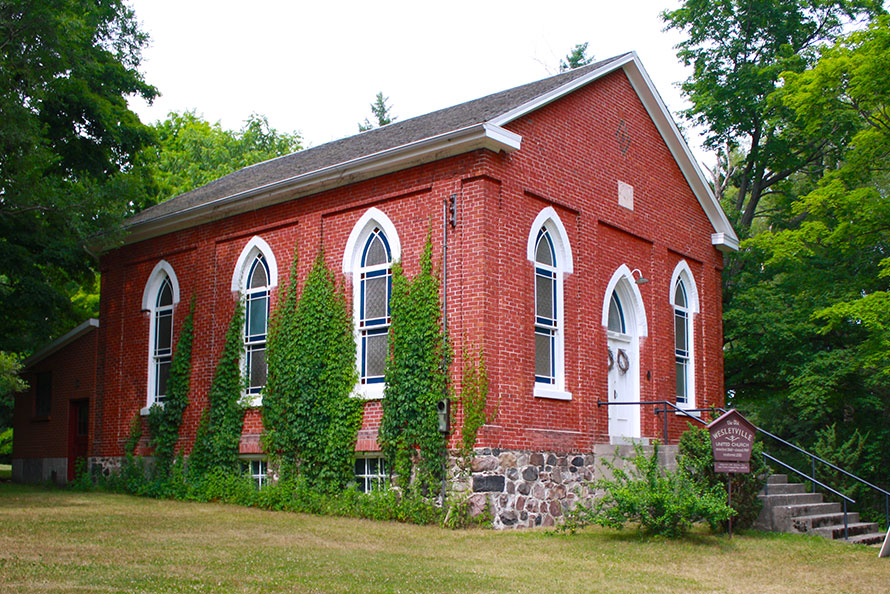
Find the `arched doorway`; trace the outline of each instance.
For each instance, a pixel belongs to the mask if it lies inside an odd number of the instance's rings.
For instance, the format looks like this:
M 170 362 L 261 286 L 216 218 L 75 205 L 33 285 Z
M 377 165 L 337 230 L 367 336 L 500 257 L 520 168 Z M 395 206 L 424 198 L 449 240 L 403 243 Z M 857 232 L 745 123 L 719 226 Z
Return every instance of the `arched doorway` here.
M 608 353 L 608 399 L 611 404 L 608 408 L 609 414 L 609 441 L 614 444 L 629 443 L 641 439 L 640 405 L 619 403 L 634 403 L 640 401 L 640 338 L 647 335 L 646 315 L 639 290 L 627 266 L 622 265 L 614 274 L 607 288 L 604 301 L 602 322 L 606 329 Z

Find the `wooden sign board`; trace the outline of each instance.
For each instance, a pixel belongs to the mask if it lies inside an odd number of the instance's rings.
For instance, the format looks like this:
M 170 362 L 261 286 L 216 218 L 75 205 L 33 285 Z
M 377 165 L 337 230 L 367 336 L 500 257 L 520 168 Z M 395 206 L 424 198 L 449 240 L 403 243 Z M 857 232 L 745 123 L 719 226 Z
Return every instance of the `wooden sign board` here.
M 751 423 L 735 410 L 731 410 L 708 425 L 708 429 L 711 437 L 712 451 L 715 461 L 715 472 L 750 472 L 750 457 L 756 430 Z M 720 470 L 721 466 L 727 470 Z
M 714 471 L 720 473 L 750 473 L 750 462 L 736 462 L 714 461 Z

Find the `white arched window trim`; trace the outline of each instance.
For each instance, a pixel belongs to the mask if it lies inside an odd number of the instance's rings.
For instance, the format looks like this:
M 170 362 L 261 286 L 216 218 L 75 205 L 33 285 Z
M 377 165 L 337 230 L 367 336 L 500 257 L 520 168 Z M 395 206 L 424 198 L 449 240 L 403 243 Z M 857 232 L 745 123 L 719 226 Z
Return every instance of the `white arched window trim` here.
M 156 334 L 156 307 L 159 291 L 165 278 L 169 280 L 172 291 L 174 309 L 180 300 L 180 289 L 177 276 L 171 265 L 165 260 L 161 260 L 155 265 L 148 278 L 143 292 L 142 303 L 142 311 L 149 313 L 149 324 L 147 364 L 146 406 L 140 410 L 140 415 L 147 415 L 151 406 L 155 403 L 155 391 L 157 378 L 156 367 L 154 357 Z
M 682 280 L 685 288 L 687 301 L 686 311 L 688 315 L 686 322 L 687 326 L 686 333 L 688 344 L 688 352 L 686 376 L 686 402 L 677 404 L 682 408 L 695 409 L 697 405 L 695 374 L 696 368 L 695 318 L 700 311 L 700 304 L 698 291 L 694 276 L 690 268 L 685 260 L 680 260 L 674 269 L 669 287 L 669 300 L 674 318 L 677 306 L 675 299 L 677 283 Z M 672 336 L 671 344 L 674 344 L 675 336 Z
M 366 242 L 375 228 L 379 228 L 384 234 L 389 245 L 392 263 L 401 259 L 401 246 L 399 236 L 394 225 L 387 215 L 377 208 L 373 207 L 367 210 L 355 224 L 348 238 L 344 251 L 342 265 L 343 273 L 351 279 L 353 298 L 353 317 L 355 332 L 354 338 L 356 343 L 356 363 L 357 369 L 361 370 L 361 337 L 358 330 L 360 322 L 361 282 L 358 276 L 361 269 L 361 259 Z M 359 382 L 355 388 L 355 396 L 367 399 L 381 399 L 384 395 L 385 383 L 375 383 L 363 384 Z
M 573 258 L 569 240 L 564 225 L 553 207 L 546 207 L 536 217 L 531 227 L 527 241 L 527 251 L 526 256 L 533 266 L 536 264 L 536 248 L 538 235 L 542 227 L 547 230 L 553 246 L 556 263 L 556 292 L 555 299 L 557 314 L 557 323 L 553 351 L 555 374 L 555 384 L 543 384 L 535 381 L 533 395 L 536 397 L 563 400 L 572 400 L 572 394 L 566 389 L 565 368 L 565 343 L 564 334 L 566 318 L 564 303 L 564 277 L 573 272 Z
M 258 255 L 262 255 L 268 269 L 268 297 L 271 301 L 271 290 L 278 285 L 278 272 L 277 261 L 269 244 L 259 236 L 255 236 L 250 239 L 242 250 L 236 262 L 232 277 L 231 290 L 240 298 L 244 295 L 246 290 L 251 266 Z M 262 406 L 262 393 L 248 394 L 245 390 L 242 394 L 242 401 L 249 406 Z M 246 350 L 243 350 L 241 360 L 242 377 L 246 377 L 247 371 L 247 357 Z
M 236 263 L 233 273 L 231 284 L 231 291 L 241 293 L 246 286 L 247 276 L 250 271 L 250 266 L 257 253 L 261 253 L 265 260 L 269 270 L 269 285 L 270 290 L 278 285 L 278 271 L 277 262 L 271 248 L 265 240 L 258 236 L 253 236 L 243 249 Z
M 603 327 L 608 328 L 608 312 L 612 294 L 618 287 L 618 295 L 623 302 L 632 304 L 635 312 L 639 312 L 640 315 L 633 315 L 637 338 L 648 336 L 647 317 L 641 293 L 638 286 L 635 282 L 630 269 L 623 263 L 613 274 L 608 284 L 603 298 L 602 315 L 601 323 Z M 621 279 L 626 279 L 627 283 L 620 283 Z M 627 334 L 633 334 L 629 330 Z

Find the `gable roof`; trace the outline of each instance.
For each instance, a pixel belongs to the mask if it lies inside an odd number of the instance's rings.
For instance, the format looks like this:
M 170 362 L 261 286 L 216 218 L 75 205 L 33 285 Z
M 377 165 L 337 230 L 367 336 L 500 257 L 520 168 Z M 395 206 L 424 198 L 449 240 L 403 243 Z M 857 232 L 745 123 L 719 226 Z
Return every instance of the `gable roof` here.
M 712 244 L 725 251 L 738 249 L 738 239 L 668 111 L 634 52 L 630 52 L 580 68 L 464 103 L 243 168 L 210 183 L 141 211 L 125 221 L 126 243 L 131 243 L 265 206 L 481 148 L 509 152 L 520 149 L 521 137 L 502 126 L 618 69 L 623 69 L 668 146 L 713 226 Z
M 90 318 L 60 337 L 40 349 L 23 361 L 23 369 L 27 370 L 48 357 L 66 347 L 78 339 L 99 327 L 99 320 L 94 318 Z

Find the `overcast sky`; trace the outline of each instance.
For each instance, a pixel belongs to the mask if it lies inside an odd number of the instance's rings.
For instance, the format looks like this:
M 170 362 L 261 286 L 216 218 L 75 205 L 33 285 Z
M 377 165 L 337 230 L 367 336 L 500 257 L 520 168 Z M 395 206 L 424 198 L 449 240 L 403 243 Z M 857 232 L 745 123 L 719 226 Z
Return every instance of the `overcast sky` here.
M 677 32 L 663 32 L 659 11 L 678 6 L 677 0 L 573 1 L 525 1 L 495 2 L 483 0 L 433 3 L 398 1 L 281 1 L 129 0 L 152 43 L 144 53 L 143 73 L 163 94 L 151 107 L 138 100 L 131 105 L 146 123 L 164 119 L 168 112 L 194 109 L 206 119 L 236 130 L 253 111 L 267 116 L 271 125 L 281 131 L 300 131 L 309 147 L 356 133 L 358 123 L 371 116 L 369 106 L 379 90 L 389 97 L 393 115 L 405 119 L 556 74 L 559 61 L 576 43 L 589 42 L 588 52 L 600 60 L 635 49 L 671 112 L 685 107 L 676 85 L 690 72 L 677 62 L 674 47 L 682 38 Z M 700 160 L 711 161 L 698 148 L 697 138 L 689 139 Z

